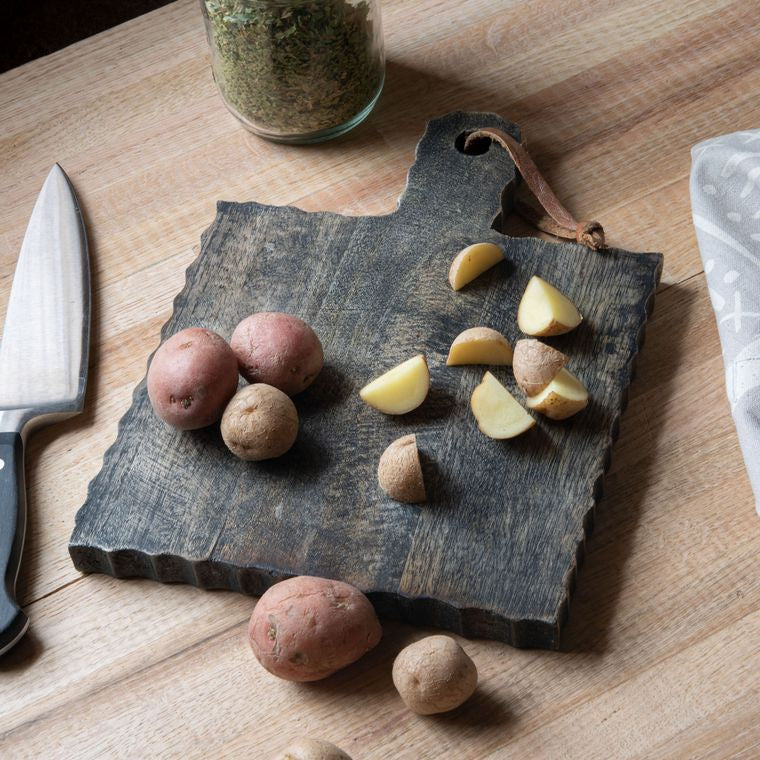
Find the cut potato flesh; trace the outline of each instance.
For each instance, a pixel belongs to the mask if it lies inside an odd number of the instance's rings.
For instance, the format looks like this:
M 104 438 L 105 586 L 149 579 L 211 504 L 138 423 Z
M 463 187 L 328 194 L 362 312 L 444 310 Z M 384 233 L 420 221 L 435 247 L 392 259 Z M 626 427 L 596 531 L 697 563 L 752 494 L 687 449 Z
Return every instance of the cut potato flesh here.
M 563 294 L 553 286 L 537 276 L 533 276 L 529 281 L 518 308 L 518 325 L 521 330 L 528 335 L 537 336 L 547 336 L 563 334 L 575 328 L 582 320 L 582 316 L 574 304 Z
M 508 341 L 498 331 L 485 327 L 474 327 L 460 333 L 451 345 L 447 360 L 447 365 L 452 366 L 457 365 L 480 364 L 504 366 L 511 365 L 513 351 Z
M 509 391 L 490 372 L 486 372 L 480 384 L 474 389 L 471 399 L 471 407 L 480 429 L 487 436 L 496 439 L 508 439 L 521 434 L 535 425 L 535 419 L 526 411 Z
M 452 288 L 457 291 L 499 262 L 505 259 L 503 250 L 497 245 L 490 243 L 477 243 L 467 247 L 458 253 L 452 262 L 449 272 L 449 281 Z
M 577 377 L 567 370 L 563 368 L 540 394 L 525 399 L 528 407 L 537 411 L 552 419 L 560 420 L 571 416 L 587 406 L 588 402 L 588 391 Z
M 387 414 L 397 415 L 406 413 L 418 407 L 424 400 L 428 393 L 430 380 L 428 367 L 424 355 L 420 354 L 400 364 L 379 377 L 360 390 L 360 397 L 369 405 Z

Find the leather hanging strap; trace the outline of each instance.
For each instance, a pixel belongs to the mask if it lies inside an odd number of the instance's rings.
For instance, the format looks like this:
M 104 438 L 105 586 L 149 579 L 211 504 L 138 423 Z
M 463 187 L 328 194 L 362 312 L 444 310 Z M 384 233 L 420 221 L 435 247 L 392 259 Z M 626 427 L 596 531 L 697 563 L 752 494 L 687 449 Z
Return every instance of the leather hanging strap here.
M 465 153 L 479 139 L 490 139 L 500 144 L 509 154 L 526 183 L 540 205 L 540 209 L 518 199 L 515 204 L 515 211 L 538 229 L 558 237 L 575 240 L 593 250 L 598 250 L 606 248 L 604 231 L 601 224 L 595 221 L 584 221 L 578 222 L 562 204 L 549 186 L 524 146 L 507 133 L 497 128 L 481 128 L 468 135 L 464 145 Z

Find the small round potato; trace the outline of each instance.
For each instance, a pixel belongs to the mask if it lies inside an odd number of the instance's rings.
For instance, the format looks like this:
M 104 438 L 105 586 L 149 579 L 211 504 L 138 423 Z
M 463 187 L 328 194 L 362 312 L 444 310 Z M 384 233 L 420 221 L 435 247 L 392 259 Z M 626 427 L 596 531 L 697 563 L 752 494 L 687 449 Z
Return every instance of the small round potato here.
M 147 374 L 147 388 L 150 401 L 157 415 L 171 426 L 184 430 L 202 428 L 218 420 L 238 385 L 238 368 L 236 358 L 232 350 L 223 338 L 211 330 L 194 327 L 178 332 L 161 345 L 154 355 Z
M 231 347 L 237 357 L 241 374 L 251 383 L 264 383 L 274 386 L 290 396 L 300 393 L 310 385 L 322 369 L 324 358 L 321 342 L 310 326 L 296 316 L 278 312 L 258 312 L 241 321 L 235 329 L 231 339 Z
M 427 715 L 445 712 L 458 707 L 473 694 L 477 685 L 478 674 L 475 664 L 452 637 L 441 635 L 433 635 L 420 640 L 404 648 L 395 659 L 392 671 L 394 685 L 409 709 L 418 714 Z
M 382 630 L 373 607 L 367 598 L 356 588 L 343 582 L 308 576 L 299 576 L 277 583 L 264 593 L 254 609 L 248 628 L 249 643 L 256 657 L 265 669 L 274 675 L 286 680 L 302 682 L 319 680 L 356 661 L 380 641 Z
M 282 754 L 278 755 L 276 760 L 351 760 L 350 756 L 332 743 L 320 740 L 307 738 L 299 738 L 288 746 Z
M 256 461 L 279 457 L 288 451 L 294 443 L 298 433 L 299 421 L 296 408 L 291 399 L 283 392 L 269 385 L 260 383 L 246 386 L 236 393 L 225 409 L 221 423 L 221 433 L 225 443 L 232 453 L 244 460 Z

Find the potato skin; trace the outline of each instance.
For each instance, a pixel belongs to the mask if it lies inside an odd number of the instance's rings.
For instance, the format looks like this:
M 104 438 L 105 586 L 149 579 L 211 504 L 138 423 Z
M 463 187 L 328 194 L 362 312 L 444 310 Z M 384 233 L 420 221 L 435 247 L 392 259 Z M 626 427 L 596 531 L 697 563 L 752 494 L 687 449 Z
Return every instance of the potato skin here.
M 426 494 L 422 469 L 415 434 L 409 434 L 393 441 L 385 450 L 381 456 L 378 465 L 378 483 L 390 498 L 403 503 L 420 503 L 426 501 Z
M 513 357 L 513 371 L 516 382 L 526 396 L 534 396 L 544 390 L 567 362 L 569 358 L 559 351 L 536 339 L 521 339 L 516 342 Z
M 221 432 L 223 440 L 232 453 L 244 460 L 257 461 L 279 457 L 289 450 L 297 438 L 299 423 L 296 407 L 288 396 L 278 389 L 262 383 L 242 387 L 225 408 L 221 423 Z
M 399 653 L 393 664 L 392 676 L 395 687 L 408 707 L 417 714 L 428 715 L 449 711 L 459 706 L 473 694 L 477 685 L 478 674 L 474 663 L 455 640 L 448 636 L 436 635 L 424 638 L 408 646 Z
M 320 340 L 310 326 L 296 316 L 278 312 L 258 312 L 242 320 L 234 330 L 231 340 L 231 346 L 237 358 L 241 375 L 251 383 L 264 383 L 274 386 L 290 396 L 300 393 L 312 383 L 322 368 L 324 359 L 323 349 Z
M 302 682 L 320 680 L 357 660 L 378 643 L 382 635 L 382 630 L 373 607 L 367 598 L 356 588 L 343 582 L 308 576 L 299 576 L 277 583 L 264 593 L 254 609 L 248 628 L 248 639 L 254 654 L 264 668 L 274 675 L 286 680 Z
M 552 392 L 540 404 L 534 405 L 529 407 L 551 419 L 560 421 L 569 418 L 584 409 L 588 404 L 588 399 L 582 400 L 569 400 L 556 393 Z
M 304 737 L 296 740 L 289 745 L 282 754 L 278 755 L 277 760 L 351 760 L 350 756 L 335 745 L 329 742 Z
M 201 428 L 211 424 L 219 419 L 227 403 L 235 392 L 239 381 L 237 361 L 233 351 L 223 338 L 214 332 L 204 328 L 193 327 L 182 330 L 171 337 L 161 345 L 153 356 L 147 375 L 147 390 L 150 401 L 157 415 L 171 426 L 184 430 Z

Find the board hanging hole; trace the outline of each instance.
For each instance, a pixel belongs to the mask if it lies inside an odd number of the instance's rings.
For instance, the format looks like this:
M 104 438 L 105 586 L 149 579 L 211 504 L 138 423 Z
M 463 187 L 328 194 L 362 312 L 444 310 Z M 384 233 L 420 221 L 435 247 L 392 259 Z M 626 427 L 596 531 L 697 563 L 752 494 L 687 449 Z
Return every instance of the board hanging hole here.
M 490 139 L 486 138 L 475 140 L 468 150 L 466 152 L 464 148 L 466 138 L 475 130 L 469 130 L 461 133 L 455 138 L 454 145 L 458 152 L 471 156 L 483 155 L 489 151 L 491 143 Z

